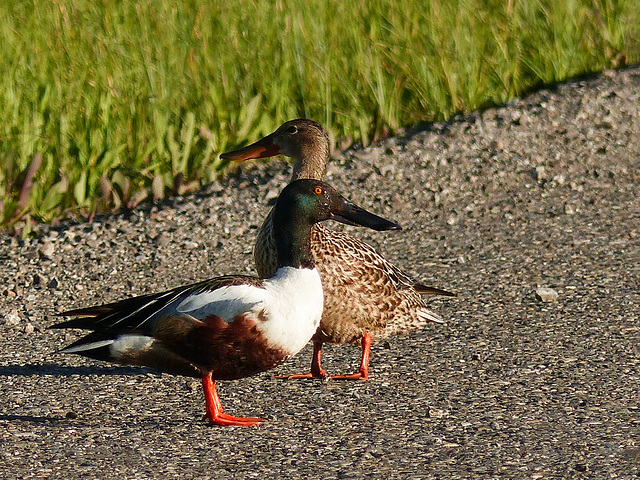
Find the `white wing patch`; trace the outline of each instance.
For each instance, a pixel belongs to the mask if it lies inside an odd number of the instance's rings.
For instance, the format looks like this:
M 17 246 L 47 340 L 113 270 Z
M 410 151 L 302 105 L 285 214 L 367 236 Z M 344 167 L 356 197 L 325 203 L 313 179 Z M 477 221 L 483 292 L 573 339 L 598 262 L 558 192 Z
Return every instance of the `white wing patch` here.
M 116 338 L 110 346 L 110 353 L 114 358 L 119 359 L 123 357 L 132 356 L 142 351 L 147 350 L 150 348 L 154 341 L 153 337 L 131 334 L 125 334 Z
M 100 348 L 112 344 L 114 340 L 109 339 L 103 340 L 87 343 L 85 343 L 71 347 L 63 348 L 65 349 L 60 350 L 60 353 L 80 353 L 82 352 Z
M 315 332 L 319 324 L 323 308 L 323 293 L 319 275 L 316 269 L 283 267 L 278 269 L 273 277 L 265 281 L 265 286 L 268 293 L 268 298 L 264 306 L 267 315 L 268 321 L 258 325 L 258 328 L 263 334 L 271 346 L 281 348 L 293 355 L 300 351 L 308 342 Z
M 265 289 L 249 285 L 235 285 L 231 286 L 223 287 L 213 290 L 191 295 L 177 305 L 175 311 L 180 314 L 187 314 L 199 319 L 203 319 L 210 315 L 215 315 L 220 317 L 224 320 L 230 320 L 240 314 L 248 312 L 258 305 L 265 301 L 267 294 Z

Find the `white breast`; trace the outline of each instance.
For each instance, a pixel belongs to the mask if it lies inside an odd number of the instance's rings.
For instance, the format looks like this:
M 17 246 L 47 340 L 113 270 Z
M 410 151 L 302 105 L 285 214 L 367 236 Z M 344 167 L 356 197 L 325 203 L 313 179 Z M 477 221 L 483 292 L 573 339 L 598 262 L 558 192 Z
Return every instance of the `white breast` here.
M 278 269 L 273 277 L 265 281 L 267 296 L 264 305 L 268 321 L 258 325 L 258 329 L 262 332 L 271 346 L 282 349 L 293 355 L 300 351 L 308 342 L 315 332 L 319 324 L 323 308 L 323 293 L 320 278 L 316 269 L 284 267 Z

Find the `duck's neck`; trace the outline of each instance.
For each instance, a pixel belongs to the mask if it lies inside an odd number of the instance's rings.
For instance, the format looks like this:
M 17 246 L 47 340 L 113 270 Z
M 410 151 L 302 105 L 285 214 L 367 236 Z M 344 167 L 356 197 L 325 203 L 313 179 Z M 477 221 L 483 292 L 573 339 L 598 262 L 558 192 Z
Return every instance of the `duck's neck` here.
M 285 207 L 279 208 L 275 207 L 273 221 L 273 228 L 276 246 L 278 263 L 278 268 L 283 267 L 307 268 L 311 269 L 315 267 L 311 254 L 311 236 L 312 224 L 306 219 Z
M 291 180 L 292 182 L 299 179 L 307 179 L 322 180 L 325 173 L 329 157 L 328 144 L 321 147 L 313 149 L 311 152 L 306 152 L 298 158 L 294 158 L 294 166 Z

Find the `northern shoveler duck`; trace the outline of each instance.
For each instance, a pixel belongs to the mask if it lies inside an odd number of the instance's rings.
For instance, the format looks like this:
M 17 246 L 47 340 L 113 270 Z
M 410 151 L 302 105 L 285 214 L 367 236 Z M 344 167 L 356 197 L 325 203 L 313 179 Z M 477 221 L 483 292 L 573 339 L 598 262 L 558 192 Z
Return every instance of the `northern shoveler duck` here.
M 311 237 L 311 254 L 321 276 L 324 294 L 324 309 L 320 326 L 313 338 L 314 352 L 309 373 L 291 375 L 286 378 L 329 378 L 321 365 L 322 344 L 326 342 L 341 344 L 361 344 L 362 353 L 359 371 L 352 374 L 331 376 L 335 379 L 358 379 L 367 380 L 371 342 L 376 339 L 418 328 L 429 322 L 442 322 L 441 318 L 429 309 L 420 294 L 456 296 L 450 292 L 420 284 L 388 261 L 371 246 L 348 235 L 315 224 Z M 306 178 L 322 180 L 329 158 L 329 141 L 327 133 L 318 123 L 308 119 L 297 119 L 286 122 L 273 133 L 251 145 L 222 154 L 220 158 L 235 161 L 269 157 L 281 154 L 293 158 L 292 181 Z M 274 226 L 274 211 L 272 210 L 260 229 L 254 249 L 254 257 L 258 274 L 262 277 L 269 277 L 276 269 Z
M 276 268 L 267 279 L 241 275 L 222 276 L 160 293 L 140 296 L 113 303 L 68 311 L 60 315 L 79 317 L 56 325 L 51 328 L 78 328 L 93 331 L 60 351 L 102 360 L 131 365 L 149 366 L 168 373 L 201 378 L 206 402 L 206 416 L 211 424 L 249 426 L 264 421 L 259 418 L 236 417 L 224 413 L 215 386 L 215 380 L 239 379 L 273 368 L 297 353 L 307 344 L 319 325 L 323 306 L 321 281 L 310 251 L 312 225 L 327 219 L 364 226 L 380 231 L 401 228 L 397 224 L 372 214 L 348 201 L 327 184 L 314 180 L 301 180 L 290 184 L 279 195 L 272 217 L 273 238 L 276 250 Z

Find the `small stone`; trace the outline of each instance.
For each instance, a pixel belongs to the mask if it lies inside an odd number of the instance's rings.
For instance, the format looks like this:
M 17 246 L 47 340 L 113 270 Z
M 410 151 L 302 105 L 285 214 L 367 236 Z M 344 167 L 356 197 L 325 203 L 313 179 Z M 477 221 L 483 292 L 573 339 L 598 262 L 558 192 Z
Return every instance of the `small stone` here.
M 489 144 L 489 148 L 493 150 L 504 150 L 504 143 L 500 140 L 492 140 Z
M 65 414 L 65 418 L 70 419 L 74 419 L 78 418 L 78 414 L 72 411 L 70 411 Z
M 4 324 L 14 326 L 19 324 L 20 322 L 20 317 L 17 310 L 11 310 L 9 313 L 4 316 Z
M 545 180 L 546 174 L 546 170 L 544 166 L 540 165 L 533 168 L 531 168 L 528 172 L 529 176 L 534 180 L 540 182 L 544 180 Z
M 396 168 L 393 164 L 389 163 L 380 167 L 380 171 L 381 175 L 386 176 L 390 174 L 392 175 L 396 172 Z
M 567 204 L 564 205 L 564 213 L 567 215 L 575 215 L 577 210 L 575 206 L 567 203 Z
M 616 125 L 612 117 L 608 116 L 603 119 L 598 125 L 597 123 L 597 127 L 604 129 L 614 129 Z
M 33 276 L 32 284 L 35 286 L 39 286 L 45 283 L 46 281 L 42 276 L 36 273 Z
M 199 391 L 200 387 L 200 382 L 196 381 L 186 381 L 185 384 L 186 389 L 192 392 L 194 392 Z
M 51 279 L 47 285 L 47 289 L 48 288 L 52 290 L 57 289 L 59 285 L 59 282 L 55 277 Z
M 449 415 L 448 414 L 448 413 L 444 410 L 431 407 L 428 407 L 428 417 L 431 418 L 442 418 Z
M 207 190 L 212 193 L 219 193 L 224 191 L 224 187 L 223 186 L 218 180 L 214 180 L 208 187 Z
M 546 302 L 556 302 L 558 299 L 558 293 L 554 290 L 550 288 L 545 287 L 541 287 L 536 289 L 535 293 L 536 297 L 539 301 Z
M 164 233 L 160 233 L 154 240 L 154 242 L 157 246 L 161 247 L 165 247 L 166 246 L 170 243 L 170 236 Z
M 35 328 L 31 323 L 27 323 L 24 328 L 24 332 L 28 334 L 30 334 L 34 333 L 35 329 Z
M 266 194 L 264 198 L 264 202 L 267 203 L 278 198 L 280 192 L 276 189 L 269 189 Z
M 360 151 L 356 152 L 356 156 L 361 159 L 365 161 L 369 161 L 374 164 L 378 164 L 382 152 L 378 149 L 365 149 Z
M 392 208 L 396 211 L 400 211 L 406 209 L 410 207 L 410 204 L 402 198 L 399 194 L 395 193 L 392 197 L 391 200 L 391 204 Z
M 45 257 L 50 257 L 54 254 L 55 250 L 53 243 L 49 241 L 48 241 L 44 243 L 40 249 L 40 254 Z

